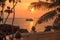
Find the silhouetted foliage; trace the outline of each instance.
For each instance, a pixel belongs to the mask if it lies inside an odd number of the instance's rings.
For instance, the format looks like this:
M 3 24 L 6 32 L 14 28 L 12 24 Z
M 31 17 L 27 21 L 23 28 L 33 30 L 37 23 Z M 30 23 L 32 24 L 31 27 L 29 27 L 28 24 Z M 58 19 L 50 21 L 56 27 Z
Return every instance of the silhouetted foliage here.
M 56 16 L 58 16 L 55 20 L 53 24 L 53 28 L 56 30 L 60 30 L 60 14 L 58 15 Z
M 28 33 L 28 30 L 26 29 L 20 29 L 19 31 L 22 33 Z
M 31 29 L 31 32 L 36 32 L 36 29 L 34 25 Z
M 52 26 L 46 26 L 44 32 L 49 32 L 50 31 L 51 33 Z
M 0 22 L 3 22 L 3 20 L 0 16 Z
M 0 5 L 2 9 L 1 12 L 2 15 L 0 15 L 4 17 L 4 16 L 3 12 L 4 14 L 4 8 L 6 4 L 6 1 L 9 1 L 10 4 L 12 1 L 13 5 L 13 6 L 10 10 L 10 7 L 7 7 L 7 11 L 6 9 L 5 12 L 9 13 L 8 14 L 12 12 L 12 9 L 14 9 L 17 3 L 22 1 L 20 0 L 0 0 Z M 14 16 L 15 16 L 15 15 L 14 14 Z
M 48 3 L 49 0 L 45 0 L 47 1 L 46 2 L 40 1 L 36 2 L 32 2 L 30 6 L 34 7 L 36 9 L 41 9 L 39 8 L 43 5 L 48 7 L 46 8 L 52 8 L 53 7 L 60 6 L 60 0 L 50 0 L 51 2 L 53 3 Z
M 57 14 L 55 10 L 51 11 L 47 13 L 46 13 L 42 16 L 39 18 L 38 22 L 39 24 L 45 22 L 43 21 L 48 21 L 49 19 L 53 19 L 56 14 Z
M 41 5 L 41 4 L 37 2 L 34 2 L 30 4 L 36 9 L 38 8 L 39 9 Z
M 60 6 L 60 0 L 58 0 L 54 1 L 50 6 L 49 4 L 49 8 L 56 7 L 56 6 Z
M 0 0 L 0 5 L 1 7 L 5 6 L 5 4 L 6 0 Z
M 60 12 L 60 8 L 57 8 L 58 12 Z
M 12 9 L 11 11 L 10 7 L 6 7 L 8 8 L 4 11 L 7 13 L 8 13 L 8 15 L 6 19 L 5 20 L 4 24 L 5 24 L 10 14 L 11 12 L 12 14 Z
M 21 0 L 9 0 L 10 4 L 12 2 L 21 2 Z
M 52 4 L 50 3 L 40 1 L 36 2 L 32 2 L 30 6 L 31 8 L 31 6 L 35 8 L 36 9 L 40 9 L 41 6 L 44 5 L 48 7 L 48 5 Z
M 12 31 L 13 31 L 14 34 L 19 28 L 19 26 L 14 26 L 13 24 L 13 26 L 9 24 L 0 24 L 0 31 L 1 29 L 3 33 L 4 32 L 7 36 L 8 35 L 12 34 Z M 13 30 L 12 30 L 12 29 L 13 29 Z
M 20 30 L 16 31 L 15 36 L 16 39 L 20 39 L 22 37 L 20 31 L 18 31 Z
M 2 39 L 5 38 L 6 34 L 1 30 L 0 31 L 0 40 L 4 40 Z
M 8 8 L 4 11 L 7 12 L 8 14 L 12 13 L 12 9 L 11 11 L 10 7 L 6 7 Z
M 2 19 L 4 18 L 4 15 L 3 14 L 6 1 L 7 0 L 0 0 L 0 5 L 2 9 L 1 11 L 1 15 Z M 3 23 L 3 19 L 2 21 Z

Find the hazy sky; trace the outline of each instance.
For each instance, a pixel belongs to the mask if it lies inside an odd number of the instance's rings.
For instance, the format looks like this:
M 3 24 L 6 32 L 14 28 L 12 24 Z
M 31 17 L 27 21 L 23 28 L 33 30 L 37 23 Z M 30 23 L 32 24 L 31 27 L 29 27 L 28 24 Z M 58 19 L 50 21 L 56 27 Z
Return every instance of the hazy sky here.
M 18 3 L 15 8 L 15 17 L 18 18 L 38 18 L 45 13 L 46 10 L 43 8 L 43 11 L 40 7 L 40 10 L 37 10 L 33 12 L 30 12 L 28 9 L 28 5 L 29 7 L 30 3 L 39 1 L 37 0 L 21 0 L 21 3 Z M 12 14 L 9 16 L 12 17 Z M 8 3 L 8 5 L 9 5 L 9 4 Z M 11 5 L 12 5 L 12 4 L 11 3 Z M 5 16 L 6 16 L 6 15 L 5 14 Z
M 29 16 L 29 18 L 33 16 L 35 16 L 35 14 L 33 14 L 27 10 L 29 5 L 30 5 L 31 2 L 36 2 L 38 0 L 21 0 L 21 4 L 20 2 L 16 7 L 16 17 L 21 18 L 28 18 Z

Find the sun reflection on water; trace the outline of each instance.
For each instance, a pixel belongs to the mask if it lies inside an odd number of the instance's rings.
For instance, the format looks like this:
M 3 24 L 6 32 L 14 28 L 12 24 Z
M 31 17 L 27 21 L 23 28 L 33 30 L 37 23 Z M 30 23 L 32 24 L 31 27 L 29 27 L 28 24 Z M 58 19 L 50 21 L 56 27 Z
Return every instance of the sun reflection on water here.
M 34 22 L 32 20 L 30 23 L 30 32 L 31 30 L 31 29 L 33 25 Z

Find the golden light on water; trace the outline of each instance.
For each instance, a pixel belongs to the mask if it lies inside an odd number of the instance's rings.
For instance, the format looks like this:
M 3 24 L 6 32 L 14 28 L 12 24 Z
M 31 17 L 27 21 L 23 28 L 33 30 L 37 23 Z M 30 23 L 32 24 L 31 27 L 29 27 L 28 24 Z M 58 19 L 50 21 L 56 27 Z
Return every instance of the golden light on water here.
M 34 22 L 32 22 L 34 21 L 30 22 L 30 32 L 33 25 Z

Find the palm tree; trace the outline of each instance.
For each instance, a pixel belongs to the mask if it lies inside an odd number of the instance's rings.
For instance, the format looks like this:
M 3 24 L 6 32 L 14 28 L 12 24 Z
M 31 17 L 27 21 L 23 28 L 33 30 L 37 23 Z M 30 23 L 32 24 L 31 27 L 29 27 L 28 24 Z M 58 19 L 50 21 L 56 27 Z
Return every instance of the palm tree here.
M 60 13 L 59 15 L 56 11 L 60 12 L 60 8 L 57 8 L 57 10 L 54 10 L 44 14 L 45 15 L 41 16 L 34 26 L 37 26 L 35 25 L 40 24 L 44 22 L 48 22 L 48 20 L 53 19 L 55 16 L 56 18 L 54 21 L 53 26 L 52 24 L 53 29 L 58 30 L 60 30 Z
M 4 11 L 8 13 L 8 15 L 4 22 L 4 24 L 5 24 L 10 14 L 11 12 L 12 14 L 12 9 L 11 11 L 10 7 L 6 7 L 8 8 Z
M 51 3 L 40 1 L 36 2 L 32 2 L 29 7 L 32 8 L 30 7 L 34 7 L 36 9 L 40 9 L 41 6 L 44 6 L 49 7 L 49 5 L 53 4 Z
M 9 3 L 13 2 L 11 3 L 13 3 L 13 7 L 12 8 L 8 7 L 6 7 L 8 8 L 4 11 L 8 13 L 8 15 L 4 22 L 4 24 L 5 24 L 11 12 L 12 13 L 13 12 L 14 13 L 13 16 L 12 25 L 13 27 L 13 24 L 15 17 L 15 7 L 18 2 L 22 2 L 19 0 L 9 0 Z M 13 28 L 12 29 L 12 34 L 13 34 Z M 13 39 L 13 35 L 12 35 L 12 39 Z
M 6 0 L 0 0 L 0 5 L 2 8 L 1 13 L 1 17 L 3 20 L 4 15 L 3 15 L 5 4 Z
M 0 5 L 2 8 L 1 12 L 1 16 L 4 17 L 3 15 L 5 4 L 7 0 L 0 0 Z M 8 0 L 10 4 L 12 1 L 13 3 L 13 8 L 12 6 L 11 10 L 13 9 L 16 10 L 14 9 L 17 3 L 22 1 L 20 0 Z M 13 24 L 14 19 L 15 15 L 15 12 L 14 12 L 12 24 Z M 6 10 L 6 12 L 7 12 L 7 11 Z M 9 14 L 9 13 L 8 12 L 8 14 Z M 5 22 L 4 21 L 4 23 L 5 23 Z
M 60 6 L 60 0 L 56 0 L 55 2 L 50 5 L 49 4 L 49 8 L 56 7 L 56 6 Z
M 54 22 L 53 25 L 53 27 L 55 31 L 59 31 L 60 29 L 60 14 L 58 15 L 57 16 L 57 17 Z
M 34 7 L 35 9 L 40 9 L 41 6 L 43 5 L 46 6 L 49 9 L 49 8 L 52 8 L 57 6 L 60 6 L 60 0 L 57 0 L 55 1 L 55 0 L 51 0 L 52 3 L 44 2 L 43 1 L 38 1 L 38 2 L 32 2 L 31 5 L 29 7 L 31 6 Z M 48 1 L 48 0 L 45 1 Z M 33 6 L 32 6 L 33 5 Z
M 44 22 L 48 22 L 48 20 L 52 19 L 57 15 L 56 10 L 52 10 L 54 11 L 51 11 L 47 13 L 46 13 L 38 19 L 38 20 L 35 25 L 36 26 L 38 24 L 40 24 Z
M 14 14 L 13 15 L 12 26 L 15 18 L 15 7 L 18 2 L 21 2 L 21 0 L 9 0 L 10 3 L 13 2 L 13 6 L 11 10 L 13 9 L 14 13 L 13 11 Z
M 60 0 L 56 0 L 55 2 L 55 0 L 51 0 L 53 3 L 41 2 L 42 1 L 37 2 L 33 3 L 35 2 L 31 3 L 32 4 L 34 8 L 41 9 L 39 8 L 43 5 L 47 6 L 48 9 L 51 8 L 55 7 L 60 6 Z M 48 21 L 48 19 L 52 19 L 55 15 L 57 15 L 56 11 L 54 10 L 52 11 L 51 11 L 45 14 L 41 17 L 39 18 L 38 22 L 35 22 L 37 23 L 33 26 L 37 26 L 35 25 L 40 24 L 44 22 L 44 21 Z M 38 5 L 36 5 L 37 3 Z M 49 0 L 47 0 L 47 1 L 48 1 Z M 38 3 L 39 3 L 40 4 L 38 4 Z
M 45 14 L 39 18 L 38 22 L 39 24 L 45 21 L 48 21 L 49 19 L 53 19 L 55 15 L 57 15 L 56 11 L 54 10 L 52 11 L 51 11 Z

